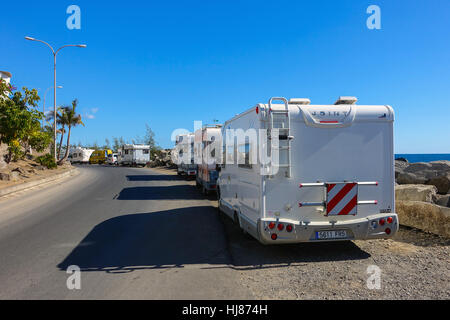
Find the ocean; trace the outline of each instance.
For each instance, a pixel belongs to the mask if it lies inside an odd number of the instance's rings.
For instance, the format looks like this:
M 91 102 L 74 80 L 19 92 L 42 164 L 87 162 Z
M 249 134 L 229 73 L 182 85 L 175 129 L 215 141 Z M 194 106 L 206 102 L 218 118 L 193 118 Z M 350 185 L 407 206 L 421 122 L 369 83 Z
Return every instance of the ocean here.
M 395 154 L 395 159 L 400 158 L 406 158 L 410 163 L 421 162 L 428 162 L 442 160 L 449 160 L 450 162 L 450 154 Z

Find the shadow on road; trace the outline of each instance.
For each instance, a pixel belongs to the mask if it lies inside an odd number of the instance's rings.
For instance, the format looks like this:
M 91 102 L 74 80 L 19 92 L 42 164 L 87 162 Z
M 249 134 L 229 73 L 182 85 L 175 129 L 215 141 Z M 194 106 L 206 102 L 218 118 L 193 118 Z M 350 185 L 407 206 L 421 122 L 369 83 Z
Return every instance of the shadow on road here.
M 195 265 L 209 264 L 201 268 L 223 268 L 248 269 L 291 266 L 296 264 L 323 261 L 365 259 L 371 256 L 352 243 L 307 244 L 283 246 L 264 246 L 255 240 L 245 237 L 227 218 L 219 219 L 216 208 L 211 206 L 198 206 L 148 213 L 124 215 L 107 220 L 97 225 L 67 257 L 57 266 L 64 271 L 71 265 L 78 265 L 82 271 L 104 271 L 112 273 L 122 273 L 140 269 L 175 268 L 182 268 L 187 265 Z
M 195 187 L 195 186 L 183 184 L 184 185 L 156 186 L 148 186 L 130 187 L 122 189 L 122 190 L 116 199 L 119 200 L 187 200 L 199 200 L 204 199 Z
M 128 181 L 170 181 L 183 180 L 182 178 L 177 175 L 128 175 L 126 176 Z
M 315 262 L 340 261 L 345 261 L 367 259 L 372 255 L 361 249 L 351 241 L 312 243 L 313 242 L 305 243 L 263 246 L 256 240 L 250 236 L 243 234 L 242 230 L 227 216 L 221 215 L 221 220 L 226 231 L 227 241 L 229 248 L 230 257 L 232 257 L 232 263 L 235 268 L 241 270 L 270 268 L 305 264 Z

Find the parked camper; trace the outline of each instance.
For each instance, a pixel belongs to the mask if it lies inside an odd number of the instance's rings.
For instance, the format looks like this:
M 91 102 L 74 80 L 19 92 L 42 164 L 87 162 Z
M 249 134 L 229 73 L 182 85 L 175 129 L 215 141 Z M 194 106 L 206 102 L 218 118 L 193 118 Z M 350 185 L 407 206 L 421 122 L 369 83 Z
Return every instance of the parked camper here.
M 224 124 L 222 131 L 225 157 L 219 178 L 219 208 L 237 222 L 242 229 L 263 243 L 267 244 L 389 238 L 394 236 L 399 226 L 394 204 L 394 172 L 393 131 L 394 111 L 390 106 L 378 105 L 356 105 L 357 98 L 351 97 L 342 97 L 333 105 L 310 105 L 309 99 L 295 99 L 273 98 L 266 104 L 261 104 L 236 116 Z M 233 129 L 241 129 L 246 133 L 244 137 L 235 138 Z M 249 129 L 256 129 L 256 139 L 252 139 Z M 275 104 L 274 100 L 283 102 Z
M 110 165 L 117 165 L 119 164 L 118 159 L 118 155 L 117 153 L 113 153 L 108 155 L 107 163 Z
M 95 150 L 91 155 L 89 161 L 90 164 L 105 164 L 107 161 L 109 155 L 113 153 L 112 152 L 110 149 L 105 149 L 103 150 Z
M 126 144 L 122 146 L 120 153 L 120 164 L 125 165 L 143 165 L 147 164 L 150 160 L 150 145 L 142 145 Z
M 203 194 L 207 195 L 210 192 L 216 192 L 217 186 L 217 180 L 219 172 L 217 169 L 218 164 L 217 157 L 221 155 L 221 125 L 214 125 L 212 126 L 206 126 L 202 129 L 198 129 L 195 133 L 195 142 L 194 147 L 195 159 L 195 163 L 197 163 L 196 185 L 202 189 Z
M 195 178 L 197 171 L 197 166 L 194 161 L 194 133 L 190 133 L 184 134 L 176 136 L 176 150 L 177 155 L 173 157 L 176 161 L 177 167 L 177 175 L 184 175 L 188 178 Z
M 89 163 L 89 161 L 91 154 L 96 150 L 84 148 L 76 148 L 70 150 L 69 156 L 68 158 L 71 163 Z

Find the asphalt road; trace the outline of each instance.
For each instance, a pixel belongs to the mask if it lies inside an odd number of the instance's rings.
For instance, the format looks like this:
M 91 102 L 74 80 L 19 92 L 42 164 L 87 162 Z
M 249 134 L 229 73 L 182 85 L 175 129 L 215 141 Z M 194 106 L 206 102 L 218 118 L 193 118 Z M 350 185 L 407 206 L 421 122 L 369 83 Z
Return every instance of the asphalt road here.
M 214 200 L 204 199 L 196 189 L 193 182 L 188 183 L 174 175 L 161 174 L 149 169 L 97 166 L 80 166 L 80 175 L 43 189 L 32 191 L 0 202 L 0 299 L 201 299 L 252 298 L 250 291 L 240 285 L 239 273 L 227 267 L 230 263 L 223 223 L 220 222 Z M 67 280 L 71 275 L 66 272 L 68 267 L 73 265 L 80 267 L 81 289 L 67 289 Z
M 178 178 L 176 174 L 159 170 L 101 166 L 81 166 L 79 175 L 53 185 L 0 200 L 0 299 L 446 299 L 450 299 L 450 240 L 403 227 L 394 239 L 324 243 L 308 243 L 279 246 L 264 246 L 241 232 L 230 219 L 218 214 L 216 200 L 204 198 L 195 187 L 195 182 Z M 81 289 L 68 289 L 66 280 L 73 275 L 66 272 L 73 264 L 80 269 Z M 380 269 L 380 288 L 368 288 L 367 281 L 374 266 Z

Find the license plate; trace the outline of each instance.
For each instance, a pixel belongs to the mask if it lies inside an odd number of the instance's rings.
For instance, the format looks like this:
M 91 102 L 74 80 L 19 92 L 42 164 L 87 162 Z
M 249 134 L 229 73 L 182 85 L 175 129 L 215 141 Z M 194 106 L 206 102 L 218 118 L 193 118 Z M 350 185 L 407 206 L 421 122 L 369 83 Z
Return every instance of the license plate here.
M 346 230 L 334 230 L 330 231 L 320 231 L 316 232 L 316 239 L 320 240 L 329 239 L 343 239 L 347 238 L 347 234 Z

